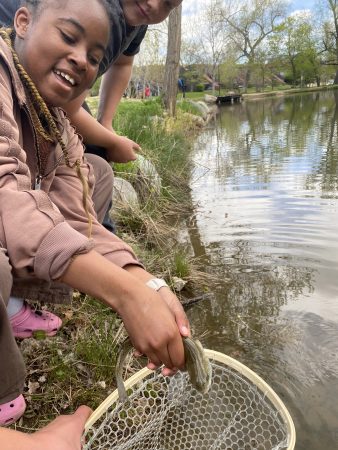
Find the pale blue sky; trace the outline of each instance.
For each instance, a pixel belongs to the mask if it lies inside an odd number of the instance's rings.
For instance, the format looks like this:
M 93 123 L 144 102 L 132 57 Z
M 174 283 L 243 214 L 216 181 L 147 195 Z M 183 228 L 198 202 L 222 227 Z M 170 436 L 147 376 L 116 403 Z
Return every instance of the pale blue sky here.
M 206 0 L 184 0 L 183 3 L 183 14 L 187 16 L 195 14 L 200 8 Z M 314 5 L 317 0 L 289 0 L 290 4 L 290 10 L 293 11 L 300 9 L 311 9 Z
M 315 2 L 315 0 L 291 0 L 290 3 L 291 8 L 295 10 L 300 9 L 311 9 L 313 6 Z

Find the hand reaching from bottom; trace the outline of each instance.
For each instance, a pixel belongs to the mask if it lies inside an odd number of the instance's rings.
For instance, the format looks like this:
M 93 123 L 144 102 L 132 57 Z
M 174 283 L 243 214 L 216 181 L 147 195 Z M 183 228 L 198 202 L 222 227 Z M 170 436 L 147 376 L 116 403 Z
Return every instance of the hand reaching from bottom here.
M 30 437 L 34 442 L 34 448 L 37 450 L 81 450 L 82 446 L 81 443 L 81 439 L 84 429 L 85 424 L 91 413 L 91 409 L 86 406 L 80 406 L 74 414 L 70 415 L 64 415 L 58 417 L 45 427 L 30 436 Z
M 24 433 L 6 428 L 0 427 L 0 446 L 1 450 L 81 450 L 82 446 L 82 435 L 84 431 L 85 424 L 91 413 L 91 409 L 86 406 L 81 406 L 74 414 L 65 416 L 59 416 L 49 424 L 37 432 L 30 434 Z

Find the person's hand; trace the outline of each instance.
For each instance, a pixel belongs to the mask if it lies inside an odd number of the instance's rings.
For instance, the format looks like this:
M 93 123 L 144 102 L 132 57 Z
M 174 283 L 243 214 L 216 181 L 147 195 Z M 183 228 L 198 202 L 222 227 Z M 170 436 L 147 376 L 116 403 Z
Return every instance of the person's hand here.
M 107 160 L 111 162 L 123 163 L 127 163 L 127 162 L 136 160 L 137 156 L 136 152 L 141 150 L 141 147 L 136 143 L 130 139 L 124 136 L 115 135 L 115 142 L 113 148 L 106 148 Z
M 32 448 L 39 450 L 81 450 L 82 447 L 81 440 L 85 424 L 91 413 L 91 409 L 86 406 L 80 406 L 74 414 L 61 416 L 58 417 L 45 427 L 29 436 L 32 441 L 33 439 L 33 444 Z
M 162 287 L 159 291 L 155 291 L 145 285 L 146 281 L 155 277 L 140 267 L 133 265 L 129 265 L 124 268 L 138 280 L 142 282 L 142 292 L 145 290 L 141 297 L 141 291 L 138 289 L 137 302 L 134 303 L 129 301 L 124 304 L 127 316 L 123 319 L 128 333 L 138 354 L 144 354 L 149 358 L 148 368 L 152 370 L 164 363 L 165 367 L 162 372 L 165 376 L 174 374 L 179 369 L 184 368 L 185 360 L 182 340 L 182 336 L 190 336 L 190 327 L 188 319 L 180 302 L 174 293 L 167 287 Z M 166 360 L 158 357 L 153 358 L 150 353 L 139 348 L 131 333 L 136 333 L 140 332 L 142 339 L 142 332 L 147 333 L 143 336 L 150 339 L 163 336 L 165 345 L 165 331 L 174 333 L 172 338 L 168 336 L 170 344 L 167 349 L 170 353 L 169 365 Z M 140 302 L 140 311 L 144 310 L 145 318 L 142 320 L 134 306 Z M 165 321 L 169 321 L 171 328 L 166 328 Z M 132 318 L 135 314 L 136 321 L 133 325 Z M 137 320 L 141 320 L 141 324 L 137 326 Z M 155 353 L 160 348 L 160 341 Z M 154 336 L 150 336 L 154 332 Z M 132 308 L 131 312 L 128 311 Z
M 105 126 L 111 133 L 111 144 L 105 146 L 106 150 L 107 160 L 111 162 L 125 163 L 136 160 L 137 156 L 136 152 L 141 150 L 141 147 L 135 142 L 127 137 L 117 135 L 111 126 L 107 127 Z
M 189 322 L 182 305 L 175 294 L 167 287 L 162 287 L 158 292 L 161 297 L 166 303 L 173 314 L 175 318 L 176 323 L 182 336 L 182 337 L 186 337 L 191 336 L 190 326 Z M 166 367 L 162 371 L 163 376 L 170 376 L 177 372 Z M 152 363 L 154 362 L 149 362 L 147 366 L 149 369 L 153 370 L 157 367 Z
M 134 347 L 140 353 L 146 355 L 153 365 L 157 367 L 163 364 L 171 371 L 179 368 L 183 369 L 185 364 L 184 351 L 181 334 L 176 321 L 176 317 L 179 317 L 179 321 L 188 329 L 188 321 L 183 316 L 176 304 L 171 297 L 168 301 L 163 301 L 159 293 L 148 287 L 140 283 L 137 290 L 137 294 L 134 298 L 122 303 L 119 312 Z M 167 303 L 172 303 L 171 308 Z
M 171 290 L 169 287 L 161 287 L 158 292 L 161 297 L 166 303 L 173 314 L 180 332 L 183 337 L 187 337 L 190 336 L 190 325 L 188 319 L 181 303 L 175 294 Z

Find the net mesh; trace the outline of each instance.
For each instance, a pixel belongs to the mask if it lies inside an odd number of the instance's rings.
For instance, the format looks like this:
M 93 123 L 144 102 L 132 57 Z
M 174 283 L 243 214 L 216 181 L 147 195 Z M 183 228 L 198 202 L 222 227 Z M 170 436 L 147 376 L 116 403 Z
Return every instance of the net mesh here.
M 207 394 L 201 394 L 192 387 L 186 372 L 179 372 L 171 378 L 161 376 L 159 372 L 153 372 L 135 384 L 128 391 L 129 396 L 127 402 L 123 404 L 115 402 L 87 432 L 85 450 L 187 450 L 214 450 L 219 449 L 230 450 L 281 450 L 288 449 L 288 428 L 283 416 L 265 394 L 254 384 L 234 369 L 218 362 L 212 362 L 213 375 L 211 387 Z

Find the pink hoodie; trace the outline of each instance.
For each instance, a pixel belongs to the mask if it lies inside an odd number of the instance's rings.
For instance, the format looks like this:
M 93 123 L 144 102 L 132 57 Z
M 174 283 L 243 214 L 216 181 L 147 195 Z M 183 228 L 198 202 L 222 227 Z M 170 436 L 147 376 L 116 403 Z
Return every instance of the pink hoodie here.
M 140 265 L 130 247 L 103 227 L 96 219 L 93 207 L 89 200 L 89 210 L 94 218 L 92 239 L 87 238 L 88 224 L 82 203 L 82 185 L 75 170 L 66 166 L 60 145 L 51 144 L 44 154 L 46 161 L 44 173 L 54 168 L 42 181 L 40 190 L 34 190 L 34 183 L 37 173 L 37 155 L 35 143 L 35 134 L 26 103 L 25 91 L 12 59 L 11 52 L 0 37 L 0 87 L 1 91 L 0 102 L 0 247 L 6 248 L 13 270 L 13 276 L 20 278 L 36 278 L 48 281 L 56 280 L 63 274 L 74 255 L 87 252 L 92 248 L 120 267 L 130 264 Z M 62 137 L 67 147 L 71 164 L 79 158 L 82 162 L 81 171 L 88 181 L 91 193 L 95 182 L 92 167 L 83 156 L 83 147 L 81 139 L 70 124 L 62 110 L 54 108 L 53 112 L 56 117 Z M 61 156 L 59 164 L 55 170 L 56 163 Z

